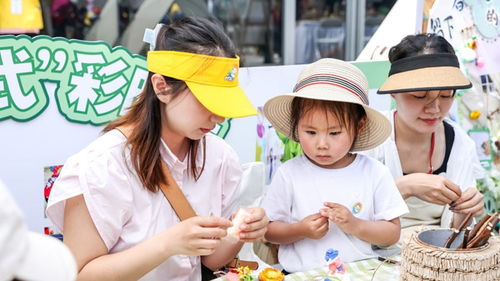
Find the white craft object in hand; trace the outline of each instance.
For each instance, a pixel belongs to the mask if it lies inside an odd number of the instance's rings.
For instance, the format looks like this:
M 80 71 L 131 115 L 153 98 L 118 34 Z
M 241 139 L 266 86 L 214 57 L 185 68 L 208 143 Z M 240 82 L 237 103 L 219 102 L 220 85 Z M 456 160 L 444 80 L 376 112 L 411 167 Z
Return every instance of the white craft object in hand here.
M 240 227 L 244 222 L 244 219 L 251 213 L 245 208 L 240 208 L 235 215 L 232 221 L 233 225 L 227 229 L 228 236 L 227 236 L 229 239 L 238 241 L 241 230 Z

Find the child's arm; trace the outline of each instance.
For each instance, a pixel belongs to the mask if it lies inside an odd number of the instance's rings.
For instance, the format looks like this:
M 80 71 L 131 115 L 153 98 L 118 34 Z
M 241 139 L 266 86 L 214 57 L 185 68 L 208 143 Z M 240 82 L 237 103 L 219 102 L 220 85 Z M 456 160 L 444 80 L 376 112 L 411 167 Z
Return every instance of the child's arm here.
M 372 244 L 383 246 L 388 246 L 394 244 L 399 240 L 401 227 L 399 217 L 388 221 L 384 220 L 372 221 L 363 220 L 356 217 L 344 206 L 340 204 L 328 202 L 324 204 L 327 208 L 321 210 L 320 213 L 336 224 L 343 231 L 348 234 L 353 235 L 360 239 Z
M 322 238 L 328 232 L 328 219 L 317 213 L 316 214 L 310 215 L 306 217 L 302 220 L 296 223 L 291 224 L 279 221 L 274 221 L 269 223 L 265 238 L 270 242 L 278 244 L 288 244 L 296 242 L 305 238 L 316 239 Z

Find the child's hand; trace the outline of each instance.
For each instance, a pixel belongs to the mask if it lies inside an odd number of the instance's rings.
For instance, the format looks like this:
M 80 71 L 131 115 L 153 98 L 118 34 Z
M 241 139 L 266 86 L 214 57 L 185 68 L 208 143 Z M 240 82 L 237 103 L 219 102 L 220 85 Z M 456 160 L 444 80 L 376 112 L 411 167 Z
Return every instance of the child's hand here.
M 327 218 L 338 226 L 343 231 L 348 234 L 353 234 L 357 225 L 357 217 L 353 216 L 350 210 L 341 204 L 329 202 L 325 202 L 324 205 L 328 208 L 321 209 L 320 212 L 321 215 Z
M 316 213 L 306 217 L 298 223 L 300 228 L 301 233 L 308 238 L 313 239 L 319 239 L 323 237 L 328 231 L 328 219 L 320 214 Z
M 267 226 L 269 222 L 269 220 L 263 208 L 258 207 L 254 208 L 246 208 L 247 215 L 244 216 L 243 222 L 240 226 L 240 233 L 239 235 L 240 241 L 248 242 L 252 242 L 263 238 L 267 230 Z

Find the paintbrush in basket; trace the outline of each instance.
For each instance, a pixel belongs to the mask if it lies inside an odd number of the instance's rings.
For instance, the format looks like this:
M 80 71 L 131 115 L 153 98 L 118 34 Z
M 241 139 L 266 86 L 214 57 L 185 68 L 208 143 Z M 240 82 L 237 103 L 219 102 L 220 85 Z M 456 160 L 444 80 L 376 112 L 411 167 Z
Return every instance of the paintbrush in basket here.
M 469 223 L 472 218 L 472 213 L 468 213 L 466 217 L 464 219 L 460 224 L 458 228 L 453 230 L 453 232 L 447 240 L 444 245 L 444 248 L 450 248 L 451 245 L 456 238 L 459 234 Z
M 500 218 L 496 212 L 495 214 L 490 216 L 483 224 L 479 226 L 479 230 L 477 232 L 475 236 L 471 237 L 471 238 L 467 244 L 467 248 L 473 248 L 482 246 L 487 243 L 487 242 L 491 236 L 493 230 L 495 225 L 497 224 Z

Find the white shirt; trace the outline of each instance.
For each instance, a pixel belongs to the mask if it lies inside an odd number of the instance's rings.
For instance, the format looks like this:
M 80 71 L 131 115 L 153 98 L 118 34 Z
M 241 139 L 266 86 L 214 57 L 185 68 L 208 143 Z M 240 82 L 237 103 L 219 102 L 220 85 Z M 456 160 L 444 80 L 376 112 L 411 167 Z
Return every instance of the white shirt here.
M 325 169 L 314 164 L 303 155 L 299 156 L 284 163 L 278 170 L 263 200 L 262 205 L 271 221 L 280 221 L 291 224 L 298 222 L 324 208 L 323 202 L 335 202 L 343 205 L 353 212 L 355 216 L 361 219 L 372 221 L 393 219 L 407 212 L 408 210 L 387 168 L 372 158 L 357 153 L 355 160 L 345 168 L 335 169 Z M 370 244 L 344 232 L 330 221 L 328 233 L 322 239 L 316 240 L 307 238 L 290 244 L 280 245 L 278 257 L 281 265 L 289 272 L 306 271 L 325 264 L 324 256 L 327 249 L 332 248 L 338 250 L 341 261 L 350 262 L 376 256 Z
M 447 171 L 441 175 L 460 186 L 461 190 L 464 191 L 471 187 L 476 188 L 475 179 L 483 177 L 484 172 L 478 160 L 474 142 L 456 123 L 448 119 L 444 121 L 452 126 L 455 133 L 455 137 L 448 161 L 447 166 Z M 443 206 L 438 205 L 423 201 L 415 197 L 406 198 L 410 211 L 410 213 L 402 217 L 401 222 L 403 228 L 425 225 L 437 225 L 443 227 L 450 227 L 453 213 Z M 384 143 L 377 147 L 364 153 L 378 160 L 389 168 L 394 179 L 396 179 L 403 176 L 402 168 L 395 140 L 393 128 L 391 135 Z M 394 129 L 394 111 L 383 112 L 390 121 Z
M 52 189 L 47 208 L 47 215 L 57 228 L 62 231 L 64 227 L 63 223 L 65 200 L 83 194 L 90 215 L 99 233 L 110 253 L 123 251 L 158 233 L 163 231 L 179 222 L 178 218 L 162 192 L 153 193 L 143 187 L 130 161 L 130 150 L 125 147 L 125 137 L 117 130 L 113 130 L 100 137 L 80 152 L 68 159 Z M 229 218 L 236 205 L 239 191 L 239 183 L 242 173 L 237 155 L 232 148 L 216 135 L 208 134 L 206 138 L 206 161 L 204 171 L 196 183 L 188 170 L 187 159 L 180 162 L 162 141 L 160 149 L 161 157 L 168 165 L 172 175 L 198 215 L 203 216 L 213 215 Z M 139 280 L 201 280 L 200 258 L 178 255 L 170 258 Z M 196 167 L 201 167 L 202 161 L 201 144 Z

